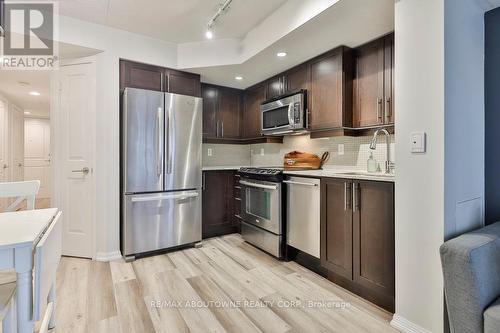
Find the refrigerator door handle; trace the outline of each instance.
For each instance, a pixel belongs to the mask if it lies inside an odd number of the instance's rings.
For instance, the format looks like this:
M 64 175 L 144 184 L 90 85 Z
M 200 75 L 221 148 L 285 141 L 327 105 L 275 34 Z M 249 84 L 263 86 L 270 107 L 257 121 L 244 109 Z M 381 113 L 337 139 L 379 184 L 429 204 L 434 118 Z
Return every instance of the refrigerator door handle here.
M 157 142 L 157 176 L 160 178 L 163 173 L 163 162 L 161 157 L 162 153 L 162 137 L 161 133 L 162 125 L 161 126 L 162 115 L 163 109 L 160 107 L 158 107 L 157 114 L 157 126 L 156 130 Z
M 163 194 L 155 196 L 139 197 L 135 197 L 130 200 L 133 202 L 138 202 L 159 201 L 166 200 L 179 199 L 183 199 L 194 198 L 199 196 L 199 192 L 191 192 L 189 193 L 181 193 L 167 194 Z
M 172 114 L 171 116 L 172 111 L 170 107 L 169 107 L 167 111 L 167 125 L 166 127 L 167 131 L 166 135 L 167 145 L 166 143 L 167 149 L 167 154 L 166 164 L 167 162 L 166 173 L 171 175 L 172 171 L 172 153 L 171 140 L 172 142 L 171 136 L 171 132 Z

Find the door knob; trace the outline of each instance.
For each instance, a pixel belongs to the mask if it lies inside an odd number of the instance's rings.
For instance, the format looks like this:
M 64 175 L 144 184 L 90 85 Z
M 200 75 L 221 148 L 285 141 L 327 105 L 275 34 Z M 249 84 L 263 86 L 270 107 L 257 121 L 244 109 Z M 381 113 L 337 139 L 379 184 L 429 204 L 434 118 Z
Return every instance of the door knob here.
M 5 163 L 3 166 L 3 169 L 7 169 L 8 167 L 7 163 L 6 165 Z
M 90 171 L 91 170 L 87 167 L 85 167 L 80 170 L 72 170 L 72 173 L 84 173 L 82 174 L 87 175 Z
M 18 163 L 18 167 L 22 167 L 24 165 L 22 163 Z

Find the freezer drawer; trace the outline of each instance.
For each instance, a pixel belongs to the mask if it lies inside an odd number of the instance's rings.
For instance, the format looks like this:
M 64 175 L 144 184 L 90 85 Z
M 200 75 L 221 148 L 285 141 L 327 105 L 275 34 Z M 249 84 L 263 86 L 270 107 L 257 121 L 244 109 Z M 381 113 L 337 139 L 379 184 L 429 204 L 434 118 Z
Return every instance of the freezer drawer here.
M 296 248 L 317 258 L 320 258 L 320 179 L 308 178 L 291 177 L 283 182 L 287 185 L 287 199 L 286 203 L 287 209 L 287 244 Z
M 281 247 L 282 241 L 282 237 L 280 236 L 242 221 L 241 224 L 241 232 L 242 238 L 246 241 L 263 250 L 279 258 L 282 258 Z
M 124 256 L 163 249 L 201 241 L 201 190 L 166 192 L 161 193 L 124 196 L 124 215 L 122 229 L 122 250 Z

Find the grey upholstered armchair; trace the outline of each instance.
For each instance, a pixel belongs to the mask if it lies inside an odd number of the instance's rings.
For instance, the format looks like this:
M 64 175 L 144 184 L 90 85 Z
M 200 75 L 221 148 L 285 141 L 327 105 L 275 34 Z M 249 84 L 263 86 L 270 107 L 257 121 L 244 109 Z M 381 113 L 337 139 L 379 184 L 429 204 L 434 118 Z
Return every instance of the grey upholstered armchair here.
M 500 221 L 478 230 L 461 235 L 444 243 L 440 249 L 444 280 L 445 294 L 450 324 L 452 333 L 473 333 L 484 332 L 489 333 L 500 332 Z

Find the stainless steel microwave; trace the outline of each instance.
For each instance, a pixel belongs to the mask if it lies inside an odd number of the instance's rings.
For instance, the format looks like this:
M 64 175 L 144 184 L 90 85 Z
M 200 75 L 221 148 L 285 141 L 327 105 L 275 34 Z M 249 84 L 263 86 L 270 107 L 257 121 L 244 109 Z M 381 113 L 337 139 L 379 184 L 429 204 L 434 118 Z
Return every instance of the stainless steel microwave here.
M 307 132 L 306 109 L 306 90 L 300 90 L 265 102 L 261 104 L 261 133 L 264 135 L 275 135 L 298 134 Z

